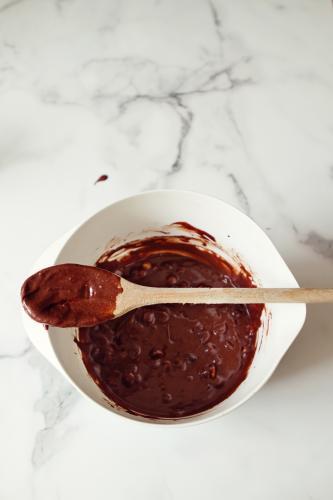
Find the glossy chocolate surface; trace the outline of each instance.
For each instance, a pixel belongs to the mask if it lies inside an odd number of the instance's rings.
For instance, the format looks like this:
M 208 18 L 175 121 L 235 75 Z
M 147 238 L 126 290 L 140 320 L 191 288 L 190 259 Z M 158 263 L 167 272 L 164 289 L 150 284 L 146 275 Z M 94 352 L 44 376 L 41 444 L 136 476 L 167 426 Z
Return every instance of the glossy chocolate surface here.
M 142 307 L 123 316 L 91 328 L 80 328 L 78 343 L 88 372 L 108 397 L 130 412 L 154 418 L 162 417 L 175 418 L 196 414 L 212 407 L 228 397 L 246 377 L 255 352 L 257 332 L 261 322 L 262 305 L 182 305 L 173 304 Z M 162 236 L 133 243 L 132 251 L 120 261 L 106 261 L 103 257 L 96 265 L 116 273 L 135 283 L 158 287 L 252 287 L 253 283 L 248 273 L 244 270 L 237 272 L 219 257 L 189 243 L 186 237 L 171 238 Z M 127 244 L 127 250 L 131 250 L 131 244 Z
M 60 327 L 89 326 L 104 321 L 112 316 L 115 309 L 117 296 L 122 290 L 119 278 L 111 273 L 95 267 L 75 264 L 61 264 L 44 269 L 29 277 L 24 283 L 21 290 L 21 297 L 23 305 L 28 314 L 36 321 L 49 325 Z

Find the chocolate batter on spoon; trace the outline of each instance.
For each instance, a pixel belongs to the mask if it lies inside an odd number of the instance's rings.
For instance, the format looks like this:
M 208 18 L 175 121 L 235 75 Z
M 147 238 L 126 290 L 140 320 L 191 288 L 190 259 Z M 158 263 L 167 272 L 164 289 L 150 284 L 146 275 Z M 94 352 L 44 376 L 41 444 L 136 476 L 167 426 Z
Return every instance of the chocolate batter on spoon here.
M 104 393 L 112 400 L 130 412 L 153 418 L 176 418 L 192 415 L 211 408 L 229 396 L 246 377 L 255 352 L 257 332 L 261 322 L 262 305 L 188 305 L 173 304 L 141 307 L 122 316 L 91 328 L 80 328 L 77 341 L 87 370 Z M 108 261 L 104 256 L 97 262 L 97 266 L 116 273 L 137 284 L 159 287 L 254 287 L 251 278 L 245 270 L 236 271 L 218 256 L 202 249 L 197 248 L 183 237 L 176 238 L 160 237 L 144 240 L 137 245 L 133 244 L 133 250 L 120 260 Z M 131 242 L 126 248 L 131 251 Z
M 59 327 L 88 326 L 103 322 L 112 317 L 116 306 L 116 298 L 122 290 L 119 277 L 109 272 L 89 266 L 74 264 L 61 264 L 44 269 L 29 277 L 24 283 L 21 290 L 21 297 L 23 305 L 26 311 L 35 321 Z

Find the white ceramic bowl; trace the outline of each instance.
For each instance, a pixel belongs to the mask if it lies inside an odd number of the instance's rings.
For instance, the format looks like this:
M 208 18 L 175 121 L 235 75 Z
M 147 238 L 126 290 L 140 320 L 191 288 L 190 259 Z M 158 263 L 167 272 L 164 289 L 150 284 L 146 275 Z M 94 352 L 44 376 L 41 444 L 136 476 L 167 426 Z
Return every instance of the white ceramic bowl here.
M 92 265 L 107 247 L 111 238 L 134 239 L 147 234 L 142 232 L 152 228 L 158 228 L 177 221 L 185 221 L 212 234 L 230 256 L 236 252 L 245 266 L 250 269 L 256 283 L 264 287 L 298 287 L 297 282 L 274 246 L 264 232 L 248 217 L 233 207 L 217 199 L 196 193 L 169 190 L 147 192 L 121 200 L 102 210 L 78 227 L 69 237 L 65 237 L 63 242 L 57 245 L 39 260 L 36 267 L 42 267 L 56 263 L 73 262 Z M 89 376 L 83 363 L 77 347 L 73 340 L 75 333 L 73 328 L 65 332 L 51 327 L 48 332 L 24 315 L 24 323 L 31 339 L 53 364 L 62 371 L 78 389 L 92 400 L 110 411 L 131 419 L 165 425 L 180 425 L 203 422 L 228 413 L 247 400 L 268 380 L 286 351 L 299 332 L 305 320 L 306 309 L 304 304 L 268 304 L 266 310 L 263 325 L 258 334 L 257 350 L 247 377 L 231 396 L 210 410 L 194 416 L 177 419 L 157 419 L 152 420 L 129 414 L 121 408 L 114 407 Z M 148 234 L 154 234 L 154 230 Z

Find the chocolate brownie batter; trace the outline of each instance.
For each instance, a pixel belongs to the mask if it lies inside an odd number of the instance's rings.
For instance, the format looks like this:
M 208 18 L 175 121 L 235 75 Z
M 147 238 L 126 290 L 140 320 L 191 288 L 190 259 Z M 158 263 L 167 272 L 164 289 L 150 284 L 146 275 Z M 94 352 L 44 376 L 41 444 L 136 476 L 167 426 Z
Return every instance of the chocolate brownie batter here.
M 113 316 L 116 305 L 117 296 L 122 290 L 119 277 L 105 270 L 98 270 L 94 267 L 76 264 L 59 264 L 41 270 L 28 278 L 21 287 L 21 300 L 26 311 L 35 321 L 58 327 L 89 326 L 105 321 Z
M 208 409 L 219 403 L 230 395 L 246 377 L 255 352 L 257 334 L 264 305 L 180 305 L 174 304 L 143 307 L 94 327 L 80 328 L 78 342 L 86 368 L 93 379 L 110 399 L 130 412 L 153 418 L 177 418 L 192 415 Z M 120 260 L 109 261 L 103 256 L 95 265 L 118 274 L 135 283 L 157 287 L 254 287 L 250 275 L 243 269 L 236 271 L 219 257 L 207 250 L 196 247 L 185 237 L 166 237 L 147 239 L 133 245 L 132 251 Z

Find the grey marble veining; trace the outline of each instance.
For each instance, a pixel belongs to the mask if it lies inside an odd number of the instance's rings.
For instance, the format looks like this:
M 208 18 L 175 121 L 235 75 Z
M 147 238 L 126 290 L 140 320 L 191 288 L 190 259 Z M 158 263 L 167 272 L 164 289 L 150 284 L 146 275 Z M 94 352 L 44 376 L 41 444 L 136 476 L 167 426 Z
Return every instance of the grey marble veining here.
M 329 259 L 333 259 L 333 239 L 323 237 L 315 231 L 310 231 L 304 241 L 304 244 L 309 245 L 314 251 L 320 255 Z
M 29 355 L 28 362 L 30 367 L 38 372 L 41 383 L 41 388 L 40 397 L 34 402 L 34 411 L 41 415 L 43 420 L 43 425 L 36 433 L 31 454 L 31 462 L 34 469 L 42 466 L 51 457 L 55 454 L 58 447 L 59 437 L 62 442 L 66 437 L 70 429 L 63 426 L 64 421 L 79 398 L 78 393 L 47 361 L 43 359 L 37 351 L 29 349 Z
M 281 498 L 330 500 L 332 488 L 330 447 L 333 404 L 331 385 L 333 360 L 332 307 L 309 308 L 307 323 L 272 379 L 258 395 L 231 416 L 206 426 L 177 431 L 133 426 L 112 417 L 86 400 L 29 345 L 20 320 L 19 288 L 37 256 L 56 238 L 102 207 L 126 195 L 154 188 L 190 189 L 217 196 L 241 209 L 265 229 L 303 286 L 332 286 L 333 102 L 333 52 L 332 5 L 329 1 L 301 0 L 238 1 L 214 0 L 98 0 L 0 0 L 0 215 L 1 233 L 0 300 L 3 305 L 0 330 L 1 443 L 2 479 L 0 483 L 0 500 L 67 500 L 75 498 L 202 499 L 203 493 L 213 500 L 225 495 L 229 500 Z M 106 182 L 93 184 L 102 173 L 110 176 Z

